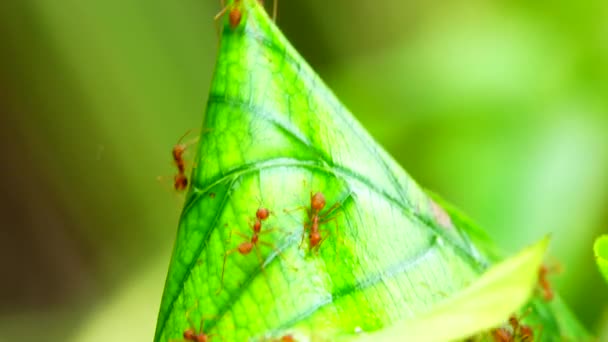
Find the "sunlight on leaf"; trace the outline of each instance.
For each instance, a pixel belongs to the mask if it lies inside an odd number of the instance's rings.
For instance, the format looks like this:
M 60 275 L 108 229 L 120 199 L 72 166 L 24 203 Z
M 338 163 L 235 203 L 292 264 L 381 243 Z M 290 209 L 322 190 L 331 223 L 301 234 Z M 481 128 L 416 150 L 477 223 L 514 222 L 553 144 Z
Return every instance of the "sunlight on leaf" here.
M 372 332 L 429 312 L 438 303 L 457 295 L 476 281 L 494 259 L 488 246 L 481 253 L 474 244 L 488 241 L 484 234 L 450 208 L 430 197 L 372 138 L 335 97 L 269 19 L 257 0 L 229 1 L 222 25 L 219 53 L 191 178 L 190 187 L 181 217 L 157 322 L 155 341 L 180 340 L 186 331 L 227 341 L 265 341 L 293 331 L 302 341 L 354 336 L 362 332 Z M 269 210 L 269 216 L 259 214 L 262 207 Z M 485 286 L 500 291 L 500 286 Z
M 371 137 L 333 95 L 270 21 L 256 0 L 245 0 L 228 8 L 241 11 L 242 17 L 238 25 L 224 18 L 220 49 L 204 123 L 207 132 L 201 136 L 190 189 L 181 218 L 157 324 L 156 341 L 179 339 L 186 329 L 198 328 L 204 318 L 204 331 L 229 340 L 253 339 L 290 328 L 318 333 L 353 333 L 358 330 L 373 331 L 391 323 L 427 311 L 437 302 L 467 286 L 482 273 L 487 264 L 473 245 L 461 232 L 440 222 L 437 206 L 425 193 Z M 320 233 L 324 240 L 317 250 L 311 250 L 309 232 L 304 230 L 311 218 L 301 207 L 310 207 L 311 193 L 322 192 L 328 203 L 321 213 Z M 261 207 L 269 208 L 272 214 L 264 222 L 259 240 L 265 243 L 244 256 L 234 249 L 251 236 L 256 210 Z

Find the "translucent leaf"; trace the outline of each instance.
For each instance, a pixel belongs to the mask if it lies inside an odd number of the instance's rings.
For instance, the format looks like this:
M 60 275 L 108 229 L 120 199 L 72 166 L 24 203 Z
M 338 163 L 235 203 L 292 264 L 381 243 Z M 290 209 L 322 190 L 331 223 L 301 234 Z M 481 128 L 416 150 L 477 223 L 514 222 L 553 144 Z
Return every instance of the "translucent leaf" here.
M 506 322 L 509 316 L 525 304 L 532 295 L 538 272 L 548 243 L 548 239 L 544 239 L 538 243 L 522 251 L 518 254 L 492 267 L 470 286 L 448 300 L 439 305 L 430 312 L 414 319 L 398 323 L 394 326 L 379 333 L 373 334 L 356 341 L 394 341 L 402 337 L 407 337 L 419 342 L 430 341 L 442 341 L 463 339 L 501 325 Z
M 598 238 L 595 242 L 594 247 L 594 251 L 597 263 L 600 271 L 608 283 L 608 235 L 605 235 Z
M 471 285 L 486 269 L 495 256 L 485 257 L 490 249 L 484 247 L 481 253 L 473 244 L 485 241 L 480 230 L 475 234 L 462 218 L 436 202 L 375 142 L 296 52 L 269 19 L 257 0 L 230 1 L 224 17 L 218 58 L 189 189 L 180 222 L 157 322 L 155 341 L 179 340 L 188 329 L 225 341 L 262 340 L 293 332 L 300 340 L 341 337 L 374 331 L 428 312 L 439 303 Z M 316 246 L 310 229 L 316 215 L 311 211 L 312 194 L 322 193 L 327 202 L 317 215 L 321 243 Z M 247 244 L 255 226 L 262 227 L 256 247 Z M 270 216 L 256 223 L 256 211 L 261 208 L 270 209 Z

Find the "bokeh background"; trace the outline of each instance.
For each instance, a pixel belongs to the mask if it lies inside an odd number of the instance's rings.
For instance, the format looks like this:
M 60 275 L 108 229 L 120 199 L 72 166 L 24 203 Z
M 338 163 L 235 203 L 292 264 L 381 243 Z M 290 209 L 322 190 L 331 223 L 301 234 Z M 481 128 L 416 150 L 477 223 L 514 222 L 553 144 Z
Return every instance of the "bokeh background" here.
M 218 0 L 8 0 L 0 2 L 0 141 L 2 148 L 0 182 L 0 341 L 149 341 L 152 337 L 182 200 L 171 191 L 171 181 L 157 182 L 157 175 L 172 175 L 170 149 L 185 131 L 200 128 L 218 45 L 213 16 L 221 9 Z M 600 280 L 592 254 L 592 239 L 608 230 L 608 1 L 557 1 L 280 0 L 278 23 L 290 40 L 383 146 L 424 186 L 443 195 L 475 219 L 506 252 L 513 252 L 551 232 L 553 237 L 549 260 L 563 264 L 563 273 L 553 278 L 556 287 L 586 326 L 597 334 L 608 334 L 608 287 Z

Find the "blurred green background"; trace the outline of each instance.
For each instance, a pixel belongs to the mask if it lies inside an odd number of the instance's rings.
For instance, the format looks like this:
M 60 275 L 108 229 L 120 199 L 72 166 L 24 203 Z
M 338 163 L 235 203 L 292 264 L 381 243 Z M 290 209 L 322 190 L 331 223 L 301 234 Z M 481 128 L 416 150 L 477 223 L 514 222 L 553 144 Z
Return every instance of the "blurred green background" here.
M 220 10 L 219 1 L 201 0 L 157 1 L 128 0 L 9 0 L 0 2 L 0 126 L 2 147 L 0 258 L 0 340 L 39 341 L 149 341 L 152 337 L 182 200 L 171 191 L 171 182 L 156 182 L 157 175 L 172 175 L 170 149 L 184 132 L 200 126 L 219 42 L 212 17 Z M 565 272 L 553 278 L 556 287 L 590 331 L 608 338 L 608 288 L 600 279 L 592 254 L 593 237 L 608 231 L 608 67 L 608 1 L 447 1 L 281 0 L 278 23 L 290 40 L 373 135 L 422 185 L 444 195 L 476 220 L 508 252 L 513 252 L 550 232 L 554 235 L 549 259 L 562 263 Z

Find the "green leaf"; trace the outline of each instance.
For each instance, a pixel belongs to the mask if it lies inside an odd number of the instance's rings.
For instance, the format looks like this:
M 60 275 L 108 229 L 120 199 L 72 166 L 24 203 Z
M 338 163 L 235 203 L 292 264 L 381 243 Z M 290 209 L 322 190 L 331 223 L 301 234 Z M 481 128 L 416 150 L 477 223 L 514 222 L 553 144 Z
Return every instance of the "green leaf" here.
M 594 251 L 596 259 L 599 269 L 601 273 L 604 277 L 608 283 L 608 235 L 603 235 L 596 240 L 594 246 Z
M 486 258 L 493 262 L 500 261 L 503 257 L 502 252 L 489 237 L 484 230 L 479 227 L 469 218 L 457 208 L 453 205 L 445 200 L 437 194 L 427 189 L 426 192 L 432 200 L 438 204 L 440 208 L 443 208 L 456 230 L 458 230 L 464 239 L 470 239 L 471 241 Z
M 203 128 L 210 130 L 201 136 L 191 187 L 181 219 L 159 315 L 155 340 L 179 338 L 190 325 L 188 318 L 196 324 L 206 316 L 205 331 L 218 333 L 228 340 L 240 340 L 290 328 L 314 329 L 317 333 L 329 328 L 340 332 L 373 331 L 399 320 L 427 311 L 436 302 L 470 284 L 485 269 L 485 262 L 472 244 L 458 232 L 437 222 L 432 202 L 424 192 L 370 136 L 339 102 L 268 19 L 255 0 L 242 1 L 243 18 L 234 30 L 225 19 L 218 59 Z M 339 206 L 331 215 L 331 221 L 321 225 L 326 238 L 317 253 L 311 252 L 306 240 L 300 247 L 307 216 L 306 210 L 288 211 L 310 203 L 310 192 L 320 192 L 326 196 L 328 209 L 338 202 Z M 260 237 L 277 249 L 261 246 L 259 259 L 254 251 L 250 255 L 231 254 L 227 259 L 223 291 L 218 295 L 224 253 L 243 241 L 231 231 L 249 235 L 258 206 L 268 207 L 273 213 L 264 226 L 281 229 Z
M 540 290 L 538 290 L 530 301 L 523 307 L 526 312 L 526 324 L 530 324 L 540 330 L 540 337 L 534 340 L 552 341 L 555 340 L 568 340 L 585 341 L 592 340 L 589 334 L 573 314 L 557 293 L 555 293 L 555 298 L 548 302 L 544 299 Z M 467 236 L 478 248 L 481 253 L 493 262 L 500 261 L 503 257 L 503 253 L 489 238 L 485 232 L 463 213 L 454 206 L 443 199 L 438 195 L 427 190 L 427 192 L 433 199 L 443 207 L 458 231 L 463 232 L 463 236 Z
M 182 213 L 157 322 L 155 341 L 179 339 L 187 329 L 200 329 L 226 341 L 259 340 L 288 333 L 331 339 L 376 331 L 400 321 L 426 314 L 439 303 L 468 287 L 485 271 L 494 258 L 485 247 L 480 252 L 473 243 L 484 244 L 483 234 L 450 209 L 446 210 L 428 195 L 369 135 L 335 97 L 276 28 L 256 0 L 229 2 L 228 12 L 237 11 L 242 15 L 224 15 L 218 59 L 212 83 L 204 122 L 184 209 Z M 319 191 L 325 196 L 327 204 L 319 214 L 322 243 L 317 249 L 312 249 L 309 240 L 311 195 Z M 259 240 L 264 242 L 244 255 L 235 249 L 251 236 L 257 209 L 268 208 L 272 214 L 263 222 Z
M 525 304 L 532 294 L 537 280 L 538 271 L 548 244 L 549 239 L 545 238 L 536 244 L 525 249 L 516 255 L 492 267 L 470 286 L 448 300 L 442 303 L 427 313 L 413 319 L 401 322 L 381 332 L 369 335 L 356 341 L 395 341 L 400 337 L 407 336 L 413 340 L 421 342 L 426 341 L 442 341 L 463 339 L 501 325 L 506 322 L 509 316 Z

